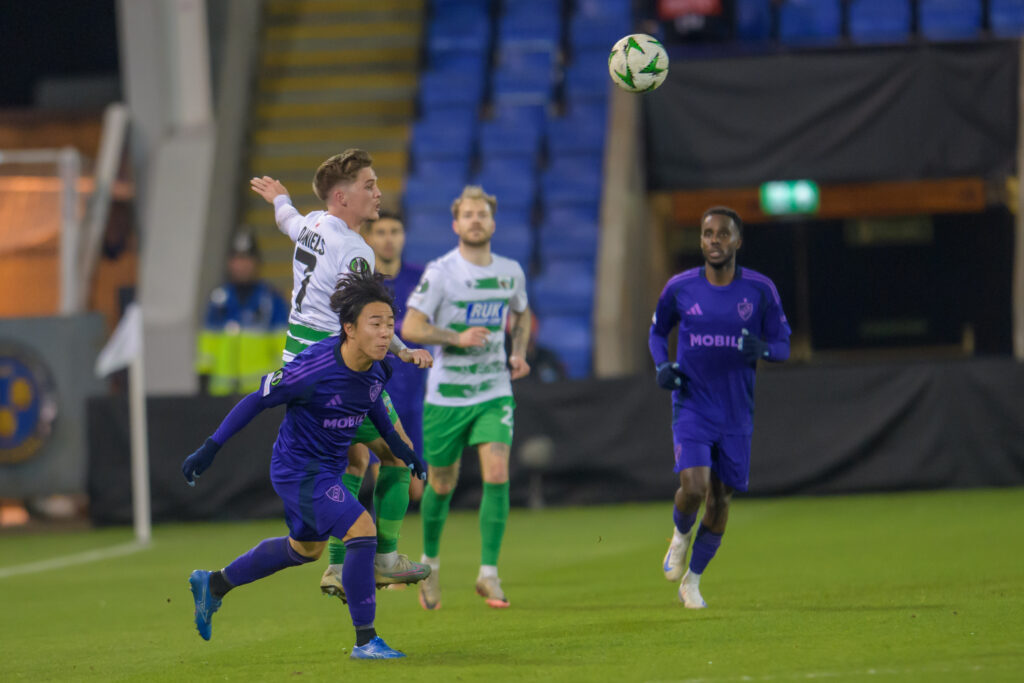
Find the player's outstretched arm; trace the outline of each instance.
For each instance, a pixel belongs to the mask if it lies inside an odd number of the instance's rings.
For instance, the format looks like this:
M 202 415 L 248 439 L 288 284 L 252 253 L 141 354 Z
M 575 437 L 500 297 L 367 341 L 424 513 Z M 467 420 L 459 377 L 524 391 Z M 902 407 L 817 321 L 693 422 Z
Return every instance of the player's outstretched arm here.
M 405 316 L 402 325 L 403 335 L 411 342 L 423 345 L 434 345 L 455 346 L 464 348 L 484 346 L 490 334 L 486 327 L 470 327 L 461 332 L 437 327 L 430 324 L 425 313 L 410 307 Z
M 275 207 L 275 220 L 279 230 L 295 242 L 301 232 L 303 221 L 303 217 L 292 204 L 290 197 L 284 185 L 279 181 L 268 176 L 255 177 L 250 180 L 250 187 L 266 201 Z
M 213 435 L 205 441 L 203 445 L 184 459 L 182 471 L 187 483 L 191 486 L 195 486 L 195 480 L 211 465 L 218 450 L 229 438 L 239 431 L 253 419 L 263 408 L 262 395 L 259 390 L 246 396 L 229 412 Z

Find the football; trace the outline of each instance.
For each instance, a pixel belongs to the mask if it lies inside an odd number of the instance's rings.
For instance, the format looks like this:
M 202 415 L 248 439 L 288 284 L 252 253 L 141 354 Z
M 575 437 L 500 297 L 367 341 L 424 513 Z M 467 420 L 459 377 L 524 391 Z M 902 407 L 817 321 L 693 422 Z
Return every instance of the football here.
M 661 85 L 668 75 L 669 59 L 666 51 L 658 40 L 648 34 L 630 34 L 617 41 L 612 48 L 609 57 L 608 66 L 610 75 L 614 83 L 624 90 L 635 93 L 652 91 Z

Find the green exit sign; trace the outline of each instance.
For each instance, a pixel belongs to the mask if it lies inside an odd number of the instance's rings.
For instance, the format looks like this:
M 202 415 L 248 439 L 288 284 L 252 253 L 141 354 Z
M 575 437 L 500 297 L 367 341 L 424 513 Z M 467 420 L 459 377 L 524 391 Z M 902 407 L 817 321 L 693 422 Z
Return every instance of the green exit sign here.
M 762 184 L 759 191 L 761 211 L 768 215 L 809 214 L 817 213 L 820 205 L 820 194 L 818 185 L 814 182 L 809 180 L 795 180 L 793 181 L 773 181 Z

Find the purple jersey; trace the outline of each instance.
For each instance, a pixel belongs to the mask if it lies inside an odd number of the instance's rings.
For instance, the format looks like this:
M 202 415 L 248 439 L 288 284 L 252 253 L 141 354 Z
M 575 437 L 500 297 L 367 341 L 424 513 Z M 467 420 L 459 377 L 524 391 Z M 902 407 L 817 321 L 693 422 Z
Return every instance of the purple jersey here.
M 753 429 L 753 402 L 756 365 L 747 362 L 737 347 L 743 328 L 770 344 L 769 360 L 781 361 L 788 357 L 790 330 L 777 290 L 769 278 L 750 269 L 737 267 L 731 284 L 720 287 L 707 282 L 704 266 L 682 272 L 669 280 L 660 296 L 649 334 L 649 346 L 656 365 L 668 360 L 668 336 L 678 324 L 677 362 L 688 380 L 684 388 L 673 392 L 676 422 L 686 422 L 700 428 L 711 428 L 723 434 L 751 434 Z
M 395 359 L 392 364 L 393 374 L 387 388 L 399 416 L 404 423 L 410 422 L 407 418 L 422 411 L 422 407 L 427 375 L 427 370 L 418 368 L 414 363 L 404 363 Z M 423 273 L 422 267 L 403 262 L 397 276 L 385 280 L 383 284 L 392 292 L 395 301 L 396 317 L 395 334 L 401 338 L 401 325 L 407 310 L 407 301 L 409 296 L 418 285 Z M 415 344 L 405 341 L 410 348 L 422 348 Z M 419 439 L 413 438 L 417 449 L 421 446 Z
M 317 473 L 343 475 L 347 462 L 346 454 L 352 438 L 365 418 L 370 418 L 382 436 L 394 431 L 381 396 L 384 386 L 391 374 L 390 367 L 386 362 L 374 362 L 368 371 L 360 372 L 351 369 L 343 362 L 338 337 L 330 337 L 308 347 L 284 367 L 264 377 L 260 389 L 260 408 L 287 403 L 287 411 L 274 445 L 271 472 L 273 480 L 283 480 Z

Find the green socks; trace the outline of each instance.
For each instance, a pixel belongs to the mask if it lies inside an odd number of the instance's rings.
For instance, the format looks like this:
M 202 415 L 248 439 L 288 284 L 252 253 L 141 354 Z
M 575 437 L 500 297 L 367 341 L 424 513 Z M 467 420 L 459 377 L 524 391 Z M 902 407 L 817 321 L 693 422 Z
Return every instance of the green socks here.
M 509 514 L 509 482 L 498 484 L 483 482 L 483 493 L 479 511 L 479 520 L 481 536 L 481 565 L 497 565 L 504 533 Z
M 452 492 L 444 495 L 437 494 L 429 482 L 424 488 L 423 496 L 420 504 L 420 508 L 423 525 L 423 554 L 431 558 L 437 558 L 439 554 L 440 538 L 448 515 Z
M 332 536 L 329 540 L 328 546 L 329 564 L 343 564 L 346 554 L 346 547 L 342 541 Z M 342 483 L 354 496 L 358 497 L 364 478 L 346 473 L 342 475 Z
M 409 505 L 409 489 L 411 473 L 406 466 L 381 466 L 374 492 L 374 505 L 376 513 L 377 537 L 377 553 L 382 554 L 396 551 L 401 527 Z

